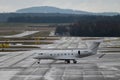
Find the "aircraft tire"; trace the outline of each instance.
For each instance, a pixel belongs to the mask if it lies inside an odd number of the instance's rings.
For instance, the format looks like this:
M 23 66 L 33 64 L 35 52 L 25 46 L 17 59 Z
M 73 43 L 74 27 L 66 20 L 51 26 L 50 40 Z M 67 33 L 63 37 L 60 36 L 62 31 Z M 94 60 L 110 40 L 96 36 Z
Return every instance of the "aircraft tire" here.
M 40 64 L 40 62 L 36 62 L 39 64 Z
M 68 65 L 70 62 L 70 60 L 67 60 Z
M 76 64 L 78 62 L 75 60 L 73 60 L 73 63 Z

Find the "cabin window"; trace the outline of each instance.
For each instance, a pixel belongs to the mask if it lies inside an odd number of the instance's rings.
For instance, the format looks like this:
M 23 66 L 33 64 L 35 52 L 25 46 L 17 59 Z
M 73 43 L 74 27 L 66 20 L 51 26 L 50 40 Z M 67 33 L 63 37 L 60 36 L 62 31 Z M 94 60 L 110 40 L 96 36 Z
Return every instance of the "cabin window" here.
M 58 56 L 60 55 L 58 54 L 57 54 Z
M 52 54 L 49 55 L 52 56 Z
M 41 55 L 43 55 L 43 53 L 38 54 Z
M 66 54 L 67 53 L 63 54 L 66 55 Z
M 73 54 L 74 53 L 70 54 L 73 55 Z

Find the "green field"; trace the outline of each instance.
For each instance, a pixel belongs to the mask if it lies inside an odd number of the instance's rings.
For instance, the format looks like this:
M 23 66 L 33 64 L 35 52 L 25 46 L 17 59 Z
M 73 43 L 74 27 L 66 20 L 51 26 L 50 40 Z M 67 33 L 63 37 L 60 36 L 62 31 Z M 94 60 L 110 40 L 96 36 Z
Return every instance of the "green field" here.
M 20 27 L 33 26 L 50 26 L 55 25 L 53 26 L 58 25 L 69 25 L 71 23 L 56 23 L 58 24 L 54 23 L 0 23 L 0 27 Z
M 21 31 L 17 31 L 13 30 L 15 31 L 2 31 L 0 32 L 0 36 L 6 36 L 13 35 L 21 33 Z

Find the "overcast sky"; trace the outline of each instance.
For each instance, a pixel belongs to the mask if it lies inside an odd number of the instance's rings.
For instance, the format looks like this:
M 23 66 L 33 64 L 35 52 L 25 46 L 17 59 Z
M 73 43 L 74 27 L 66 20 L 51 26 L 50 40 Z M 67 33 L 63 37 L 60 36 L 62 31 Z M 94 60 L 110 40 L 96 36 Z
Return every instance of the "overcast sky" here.
M 0 12 L 13 12 L 17 10 L 18 9 L 30 7 L 43 6 L 54 6 L 60 8 L 70 9 L 79 10 L 94 12 L 120 12 L 120 0 L 0 0 Z

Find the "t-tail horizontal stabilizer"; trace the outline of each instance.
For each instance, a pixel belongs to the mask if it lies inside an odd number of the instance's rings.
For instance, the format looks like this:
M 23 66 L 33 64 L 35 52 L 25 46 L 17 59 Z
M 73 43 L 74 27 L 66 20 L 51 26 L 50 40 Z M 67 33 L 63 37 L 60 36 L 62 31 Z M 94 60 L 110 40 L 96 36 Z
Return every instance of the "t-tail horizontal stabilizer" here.
M 86 42 L 88 49 L 92 51 L 92 54 L 96 54 L 99 46 L 102 41 L 103 40 L 95 40 L 91 41 L 88 41 Z

